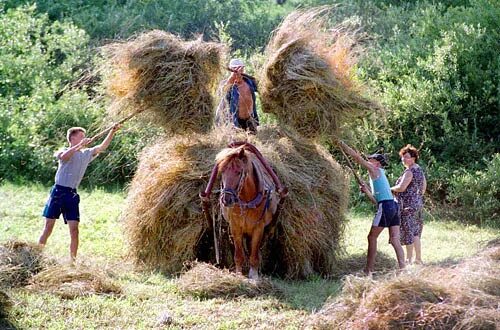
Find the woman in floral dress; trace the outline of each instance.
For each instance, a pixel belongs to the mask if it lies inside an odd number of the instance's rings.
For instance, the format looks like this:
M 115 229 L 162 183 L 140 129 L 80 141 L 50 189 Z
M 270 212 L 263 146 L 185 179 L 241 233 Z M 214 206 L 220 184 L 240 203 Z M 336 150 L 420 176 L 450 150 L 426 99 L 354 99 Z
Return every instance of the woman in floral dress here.
M 413 251 L 415 251 L 415 263 L 422 264 L 421 253 L 421 237 L 423 226 L 423 198 L 426 188 L 426 181 L 424 173 L 422 169 L 417 163 L 419 155 L 418 149 L 409 144 L 398 151 L 405 169 L 403 173 L 398 179 L 395 186 L 390 189 L 395 195 L 401 211 L 401 220 L 400 235 L 401 245 L 405 245 L 407 254 L 406 263 L 413 263 Z

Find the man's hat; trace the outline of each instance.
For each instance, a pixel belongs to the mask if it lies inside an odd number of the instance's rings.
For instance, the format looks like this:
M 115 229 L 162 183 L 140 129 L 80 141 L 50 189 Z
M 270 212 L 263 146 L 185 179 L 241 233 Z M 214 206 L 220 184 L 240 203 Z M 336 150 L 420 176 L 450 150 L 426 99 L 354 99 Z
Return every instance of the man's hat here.
M 229 68 L 234 69 L 238 67 L 242 67 L 245 66 L 242 60 L 240 59 L 234 58 L 236 59 L 231 59 L 229 64 Z
M 385 155 L 378 153 L 373 153 L 375 154 L 368 155 L 367 158 L 370 159 L 374 159 L 380 162 L 380 163 L 382 167 L 386 167 L 388 164 L 387 160 L 386 159 Z

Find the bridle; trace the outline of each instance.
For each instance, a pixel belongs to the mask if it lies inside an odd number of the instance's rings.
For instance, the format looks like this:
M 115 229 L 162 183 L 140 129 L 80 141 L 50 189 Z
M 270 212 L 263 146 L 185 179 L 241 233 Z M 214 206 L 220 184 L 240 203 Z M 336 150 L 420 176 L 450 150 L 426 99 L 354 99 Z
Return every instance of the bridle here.
M 243 183 L 246 179 L 247 173 L 246 169 L 243 169 L 241 173 L 239 178 L 238 183 L 235 189 L 230 188 L 226 188 L 224 187 L 222 182 L 221 181 L 220 197 L 220 201 L 222 205 L 226 207 L 231 207 L 235 205 L 236 203 L 241 206 L 242 203 L 238 196 L 243 188 Z M 227 204 L 224 198 L 225 194 L 230 196 L 229 201 Z
M 220 202 L 221 206 L 228 207 L 234 207 L 235 205 L 239 206 L 241 210 L 246 209 L 251 209 L 256 208 L 261 205 L 262 201 L 264 200 L 264 196 L 266 196 L 266 204 L 263 210 L 263 214 L 269 206 L 271 194 L 272 190 L 263 192 L 259 190 L 256 196 L 252 201 L 246 202 L 242 201 L 239 197 L 240 193 L 243 188 L 243 185 L 248 174 L 245 168 L 240 175 L 237 187 L 234 189 L 229 188 L 221 187 Z M 229 194 L 229 203 L 226 203 L 224 196 Z

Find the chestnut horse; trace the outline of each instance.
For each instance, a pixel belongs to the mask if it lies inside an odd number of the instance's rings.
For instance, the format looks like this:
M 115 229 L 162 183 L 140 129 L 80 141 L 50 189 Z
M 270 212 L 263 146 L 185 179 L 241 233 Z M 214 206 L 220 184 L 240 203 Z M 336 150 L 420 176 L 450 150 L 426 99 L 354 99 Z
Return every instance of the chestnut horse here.
M 248 143 L 232 149 L 226 149 L 217 155 L 217 170 L 221 175 L 221 184 L 220 205 L 223 216 L 229 223 L 230 230 L 234 245 L 234 257 L 236 272 L 242 273 L 242 268 L 245 258 L 243 240 L 248 236 L 250 243 L 250 254 L 249 263 L 250 267 L 248 276 L 252 279 L 259 279 L 260 249 L 265 227 L 273 221 L 273 217 L 277 212 L 281 190 L 280 184 L 274 184 L 277 178 L 260 154 L 258 158 L 255 153 L 248 150 Z

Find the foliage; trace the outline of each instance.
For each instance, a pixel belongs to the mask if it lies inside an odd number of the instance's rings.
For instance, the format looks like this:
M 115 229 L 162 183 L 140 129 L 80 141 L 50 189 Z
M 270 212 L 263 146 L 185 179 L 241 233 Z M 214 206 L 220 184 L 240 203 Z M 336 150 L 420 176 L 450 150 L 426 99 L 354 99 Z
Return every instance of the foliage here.
M 500 149 L 500 127 L 498 123 L 500 102 L 498 84 L 500 76 L 500 20 L 500 7 L 495 1 L 473 0 L 468 7 L 446 7 L 440 4 L 419 3 L 414 9 L 406 10 L 402 7 L 388 9 L 384 21 L 392 26 L 392 32 L 385 35 L 385 41 L 380 39 L 376 57 L 368 57 L 364 65 L 364 73 L 377 89 L 384 103 L 391 112 L 386 119 L 385 132 L 379 136 L 376 143 L 386 145 L 393 153 L 408 142 L 418 146 L 423 143 L 423 158 L 427 158 L 430 165 L 445 164 L 453 168 L 462 167 L 472 167 L 484 157 Z
M 390 1 L 353 2 L 340 7 L 336 18 L 348 17 L 367 33 L 366 55 L 359 65 L 360 78 L 369 83 L 387 109 L 385 114 L 362 119 L 346 127 L 347 135 L 359 149 L 368 153 L 383 149 L 393 163 L 399 163 L 397 152 L 403 146 L 409 143 L 421 148 L 421 162 L 426 169 L 429 185 L 428 193 L 434 198 L 441 201 L 449 201 L 451 183 L 456 173 L 473 173 L 486 167 L 482 159 L 500 150 L 500 99 L 499 95 L 500 67 L 500 7 L 497 1 L 483 0 L 466 1 L 446 1 L 439 3 L 425 1 L 401 3 Z M 400 169 L 390 167 L 388 172 L 400 173 Z M 389 182 L 396 178 L 392 175 Z
M 72 126 L 81 126 L 87 128 L 90 135 L 101 128 L 104 114 L 102 101 L 89 99 L 96 93 L 91 85 L 81 89 L 75 82 L 83 76 L 86 69 L 86 62 L 91 61 L 91 54 L 88 45 L 89 39 L 86 33 L 71 23 L 51 22 L 46 15 L 36 14 L 34 6 L 24 7 L 0 12 L 0 178 L 13 180 L 21 178 L 46 182 L 52 181 L 57 165 L 53 155 L 56 150 L 66 145 L 66 129 Z M 91 185 L 106 182 L 124 182 L 135 168 L 135 154 L 146 142 L 151 134 L 139 134 L 140 129 L 133 127 L 127 136 L 118 136 L 115 142 L 118 153 L 106 153 L 104 157 L 100 157 L 91 165 L 86 183 Z
M 126 38 L 137 32 L 153 29 L 161 29 L 190 38 L 197 34 L 202 34 L 206 37 L 215 37 L 217 30 L 217 24 L 224 23 L 235 42 L 235 49 L 247 49 L 252 52 L 263 47 L 270 33 L 287 11 L 293 9 L 301 1 L 290 1 L 284 6 L 279 6 L 267 0 L 250 1 L 242 0 L 228 0 L 224 1 L 210 0 L 195 0 L 179 1 L 173 0 L 151 1 L 129 1 L 117 0 L 107 1 L 99 0 L 83 1 L 77 0 L 65 1 L 37 0 L 38 11 L 42 13 L 48 13 L 50 19 L 56 21 L 62 21 L 69 18 L 78 26 L 86 31 L 93 39 Z M 6 0 L 6 9 L 30 2 L 23 0 Z
M 19 9 L 2 12 L 0 18 L 0 101 L 2 105 L 0 112 L 0 172 L 2 177 L 12 178 L 20 174 L 32 179 L 47 180 L 52 174 L 51 153 L 55 151 L 54 141 L 64 141 L 65 132 L 61 132 L 61 127 L 78 124 L 82 126 L 88 125 L 97 118 L 97 109 L 88 103 L 86 95 L 79 91 L 61 92 L 65 85 L 77 77 L 78 73 L 75 68 L 86 60 L 85 48 L 88 38 L 83 31 L 70 24 L 50 21 L 46 15 L 34 15 L 35 7 L 24 7 Z
M 473 172 L 473 173 L 463 170 L 453 176 L 450 183 L 451 187 L 448 199 L 459 211 L 463 215 L 463 219 L 476 219 L 477 223 L 482 224 L 489 224 L 500 228 L 500 154 L 496 153 L 491 160 L 485 159 L 487 166 L 485 170 Z

